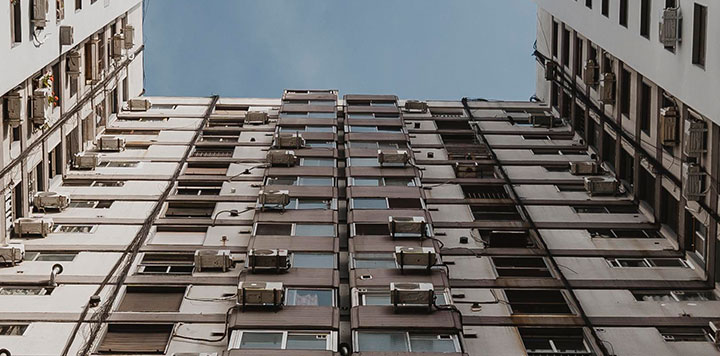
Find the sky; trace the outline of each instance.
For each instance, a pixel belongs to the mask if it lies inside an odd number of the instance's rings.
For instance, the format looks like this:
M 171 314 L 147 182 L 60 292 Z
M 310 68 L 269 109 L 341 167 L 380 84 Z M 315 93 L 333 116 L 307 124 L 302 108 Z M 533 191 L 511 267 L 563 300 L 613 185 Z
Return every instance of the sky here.
M 214 94 L 229 97 L 278 98 L 285 89 L 338 89 L 341 94 L 395 94 L 401 98 L 458 100 L 463 97 L 510 100 L 528 100 L 535 88 L 535 62 L 531 56 L 536 27 L 536 5 L 529 0 L 153 0 L 145 0 L 147 9 L 144 21 L 146 96 L 208 96 Z

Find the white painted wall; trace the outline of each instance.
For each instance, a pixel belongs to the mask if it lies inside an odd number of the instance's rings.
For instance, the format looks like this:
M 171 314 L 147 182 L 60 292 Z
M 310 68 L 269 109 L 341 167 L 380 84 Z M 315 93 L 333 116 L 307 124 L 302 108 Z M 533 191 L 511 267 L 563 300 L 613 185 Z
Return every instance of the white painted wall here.
M 592 10 L 587 8 L 584 1 L 560 0 L 534 0 L 539 8 L 538 49 L 549 48 L 552 34 L 552 21 L 549 13 L 616 57 L 697 111 L 720 124 L 720 100 L 717 100 L 717 94 L 720 90 L 720 14 L 720 3 L 712 0 L 678 0 L 683 14 L 683 23 L 682 28 L 683 40 L 677 48 L 675 53 L 665 50 L 659 41 L 659 23 L 663 1 L 652 1 L 650 40 L 640 36 L 640 1 L 629 1 L 628 28 L 619 25 L 619 1 L 610 1 L 610 18 L 602 15 L 600 1 L 596 1 Z M 692 63 L 693 7 L 695 3 L 708 6 L 706 65 L 704 69 Z M 539 90 L 545 85 L 538 85 Z

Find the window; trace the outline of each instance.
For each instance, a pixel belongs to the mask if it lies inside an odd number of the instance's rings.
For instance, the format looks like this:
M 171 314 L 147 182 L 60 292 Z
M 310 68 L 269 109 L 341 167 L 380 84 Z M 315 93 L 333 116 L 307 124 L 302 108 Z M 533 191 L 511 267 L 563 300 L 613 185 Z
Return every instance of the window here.
M 0 295 L 50 295 L 53 289 L 47 289 L 43 287 L 0 287 Z
M 203 162 L 188 162 L 184 172 L 185 175 L 205 175 L 226 176 L 228 170 L 229 164 L 228 162 L 218 162 L 207 161 Z
M 356 223 L 351 226 L 354 232 L 353 236 L 379 235 L 390 235 L 388 224 L 362 224 Z
M 166 287 L 154 286 L 150 287 L 128 286 L 121 302 L 117 309 L 118 312 L 178 312 L 185 293 L 185 287 Z
M 307 186 L 333 186 L 334 181 L 332 177 L 307 177 L 285 176 L 277 176 L 273 177 L 267 177 L 265 185 L 284 185 Z
M 94 201 L 86 200 L 72 200 L 69 204 L 69 208 L 84 208 L 103 209 L 107 209 L 111 207 L 114 201 L 110 200 L 92 200 Z
M 678 233 L 679 223 L 679 202 L 664 187 L 661 191 L 661 200 L 660 204 L 661 210 L 661 223 L 666 224 L 673 232 Z
M 640 32 L 641 36 L 649 39 L 650 35 L 650 28 L 651 6 L 651 0 L 641 0 L 641 4 Z
M 391 302 L 390 292 L 387 290 L 374 290 L 362 289 L 358 290 L 354 305 L 372 306 L 387 306 L 392 305 Z M 439 291 L 435 290 L 435 304 L 440 305 L 448 305 L 450 298 L 445 291 Z
M 90 233 L 94 232 L 98 225 L 75 225 L 59 224 L 54 226 L 53 232 L 60 233 Z
M 0 336 L 22 336 L 28 328 L 28 324 L 0 324 Z
M 651 109 L 652 90 L 649 84 L 641 83 L 640 113 L 641 129 L 645 134 L 650 135 L 651 115 Z
M 557 57 L 558 55 L 558 44 L 559 28 L 559 24 L 555 21 L 553 21 L 552 28 L 552 53 L 553 57 Z
M 543 258 L 541 257 L 492 257 L 491 260 L 499 277 L 518 277 L 541 278 L 548 278 L 552 276 Z
M 655 230 L 654 231 L 639 229 L 631 230 L 633 229 L 588 229 L 590 236 L 594 238 L 660 238 Z
M 278 224 L 258 223 L 255 228 L 255 236 L 272 235 L 295 236 L 307 236 L 330 237 L 335 237 L 335 228 L 333 224 L 305 224 L 301 223 L 295 224 Z
M 611 0 L 602 0 L 601 9 L 602 15 L 606 17 L 609 17 L 609 1 Z
M 623 68 L 621 72 L 620 84 L 621 86 L 620 98 L 621 102 L 621 113 L 628 117 L 630 116 L 631 92 L 631 73 L 627 70 Z
M 56 262 L 70 262 L 74 260 L 77 255 L 76 253 L 62 253 L 30 252 L 26 252 L 25 257 L 25 261 L 33 261 Z
M 336 113 L 332 112 L 283 112 L 278 115 L 282 118 L 336 118 Z
M 423 208 L 422 200 L 409 198 L 353 198 L 351 202 L 353 209 L 421 209 Z
M 425 334 L 395 331 L 383 332 L 372 332 L 358 331 L 354 339 L 356 344 L 355 350 L 359 352 L 425 352 L 446 353 L 459 352 L 460 350 L 458 338 L 454 335 L 444 334 Z
M 714 341 L 710 336 L 709 329 L 704 327 L 679 326 L 677 327 L 657 327 L 658 331 L 666 342 L 701 342 Z
M 333 206 L 333 199 L 320 199 L 298 198 L 292 198 L 289 204 L 284 207 L 285 209 L 298 210 L 324 209 L 331 209 Z
M 330 289 L 313 289 L 291 288 L 287 288 L 285 295 L 285 305 L 302 306 L 326 306 L 331 307 L 335 305 L 334 300 L 334 291 Z
M 353 186 L 417 186 L 414 178 L 406 177 L 377 177 L 379 178 L 371 177 L 356 177 L 354 178 L 350 178 L 350 185 Z
M 296 252 L 292 254 L 292 259 L 291 266 L 294 268 L 335 268 L 335 254 L 311 253 L 300 253 Z
M 99 354 L 164 354 L 173 328 L 173 324 L 142 324 L 134 323 L 132 324 L 109 324 L 103 339 L 96 351 Z
M 370 158 L 361 158 L 356 157 L 352 158 L 348 158 L 348 166 L 367 167 L 379 167 L 380 165 L 378 158 L 374 157 Z
M 213 218 L 212 214 L 215 208 L 215 202 L 170 202 L 165 212 L 164 216 L 168 218 Z
M 81 10 L 82 8 L 82 4 L 83 0 L 75 0 L 75 10 L 78 11 L 76 10 Z
M 314 132 L 331 133 L 335 133 L 335 127 L 331 126 L 280 126 L 278 132 Z
M 335 341 L 333 339 L 334 334 L 327 332 L 308 332 L 268 331 L 246 330 L 233 330 L 230 338 L 229 349 L 266 349 L 309 350 L 332 350 Z
M 78 180 L 69 180 L 63 182 L 63 186 L 74 186 L 97 187 L 121 187 L 125 185 L 125 181 L 100 181 Z
M 633 205 L 609 205 L 605 206 L 599 205 L 573 205 L 572 207 L 576 213 L 581 214 L 637 214 L 638 212 L 637 208 Z
M 25 0 L 17 0 L 10 3 L 12 16 L 11 17 L 11 37 L 13 43 L 18 43 L 22 42 L 22 2 Z
M 691 268 L 687 261 L 677 258 L 647 258 L 643 259 L 639 258 L 618 258 L 614 259 L 607 259 L 608 264 L 612 267 L 616 268 L 635 267 L 641 267 L 645 268 L 656 267 L 674 267 Z
M 569 67 L 570 53 L 570 41 L 571 39 L 569 30 L 564 28 L 563 30 L 562 49 L 562 62 L 565 67 Z
M 707 33 L 707 7 L 696 3 L 694 6 L 693 27 L 692 63 L 704 67 L 705 65 Z
M 391 253 L 355 253 L 353 256 L 353 265 L 355 269 L 393 269 L 397 268 L 394 255 Z
M 311 148 L 335 148 L 335 141 L 326 141 L 310 140 L 306 140 L 306 147 Z
M 387 141 L 348 141 L 348 148 L 361 149 L 399 149 L 402 147 L 407 147 L 406 143 L 402 143 Z
M 146 253 L 143 257 L 138 267 L 137 274 L 166 274 L 191 275 L 194 268 L 194 255 L 185 253 L 172 254 L 152 253 Z
M 585 4 L 587 8 L 588 6 L 588 8 L 592 9 L 592 0 L 585 0 Z
M 489 208 L 485 206 L 471 206 L 471 211 L 475 220 L 480 221 L 501 221 L 522 220 L 522 219 L 515 205 L 500 205 Z
M 504 290 L 505 294 L 512 310 L 513 314 L 570 314 L 571 312 L 561 291 L 557 290 Z
M 300 166 L 305 166 L 326 167 L 335 167 L 336 163 L 334 158 L 301 158 L 300 161 Z
M 619 24 L 624 27 L 628 28 L 628 0 L 619 0 Z
M 465 197 L 469 199 L 508 199 L 509 197 L 503 185 L 460 185 Z
M 136 167 L 141 163 L 138 161 L 105 161 L 99 163 L 97 167 L 117 168 L 131 168 Z
M 705 262 L 707 246 L 706 248 L 707 234 L 707 227 L 704 223 L 693 216 L 688 212 L 686 220 L 688 223 L 691 240 L 691 250 L 703 261 Z
M 349 128 L 348 132 L 357 133 L 399 133 L 403 132 L 402 126 L 364 126 L 352 125 L 347 128 Z
M 719 299 L 713 291 L 631 291 L 637 301 L 671 302 L 676 302 L 689 301 L 693 302 L 700 301 L 715 301 Z
M 576 43 L 574 55 L 575 65 L 575 72 L 577 77 L 582 78 L 583 74 L 583 53 L 584 41 L 578 37 L 576 39 Z
M 556 328 L 540 327 L 538 328 L 518 328 L 521 337 L 526 350 L 529 356 L 574 355 L 593 355 L 584 340 L 583 332 L 583 328 Z
M 179 182 L 176 192 L 177 195 L 194 195 L 198 196 L 203 195 L 219 195 L 221 190 L 222 182 L 217 182 L 203 181 L 199 182 L 189 181 L 185 181 L 183 182 Z

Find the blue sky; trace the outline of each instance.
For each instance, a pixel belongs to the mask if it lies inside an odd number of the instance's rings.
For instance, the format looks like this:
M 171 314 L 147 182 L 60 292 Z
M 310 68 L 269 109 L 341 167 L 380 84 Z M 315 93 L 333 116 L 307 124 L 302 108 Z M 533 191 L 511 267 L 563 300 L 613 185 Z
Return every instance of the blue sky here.
M 214 94 L 236 97 L 279 97 L 285 88 L 339 89 L 341 94 L 358 93 L 396 94 L 401 98 L 430 99 L 458 99 L 465 96 L 512 100 L 527 100 L 535 91 L 535 63 L 531 55 L 536 26 L 536 6 L 529 0 L 155 0 L 149 0 L 144 26 L 146 46 L 145 66 L 147 95 L 200 96 Z

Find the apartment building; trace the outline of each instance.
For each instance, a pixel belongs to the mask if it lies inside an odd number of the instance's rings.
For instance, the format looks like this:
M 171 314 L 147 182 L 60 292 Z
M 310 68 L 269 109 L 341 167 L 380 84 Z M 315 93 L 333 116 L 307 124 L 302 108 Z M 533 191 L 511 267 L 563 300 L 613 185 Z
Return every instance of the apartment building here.
M 21 96 L 20 142 L 13 141 L 14 112 L 3 110 L 3 171 L 6 200 L 0 276 L 0 355 L 174 355 L 178 356 L 353 355 L 365 356 L 442 355 L 716 355 L 718 339 L 712 327 L 720 320 L 716 281 L 718 130 L 712 102 L 698 101 L 690 87 L 671 80 L 663 88 L 617 51 L 583 37 L 583 27 L 600 32 L 593 16 L 604 17 L 604 3 L 540 0 L 538 28 L 538 102 L 403 100 L 394 95 L 341 94 L 336 90 L 285 90 L 279 98 L 141 97 L 141 5 L 113 1 L 86 3 L 74 15 L 89 11 L 114 15 L 82 38 L 75 50 L 90 54 L 112 42 L 111 24 L 128 39 L 125 17 L 134 30 L 134 50 L 113 64 L 103 48 L 103 81 L 78 80 L 84 90 L 73 107 L 63 108 L 67 92 L 37 133 L 33 131 L 35 81 L 36 70 L 18 79 L 3 97 L 3 108 Z M 658 52 L 690 61 L 687 29 L 682 43 Z M 610 61 L 593 72 L 574 53 Z M 621 1 L 611 1 L 604 21 L 616 21 Z M 709 40 L 704 71 L 712 71 L 713 55 Z M 634 11 L 628 6 L 625 30 L 630 38 Z M 585 73 L 595 73 L 598 85 L 585 84 Z M 707 91 L 718 83 L 698 74 Z M 613 73 L 619 82 L 601 98 Z M 692 137 L 702 122 L 702 146 Z M 580 24 L 572 11 L 590 11 Z M 653 16 L 648 37 L 657 41 Z M 544 42 L 542 33 L 554 33 L 555 41 Z M 56 77 L 69 78 L 66 64 Z

